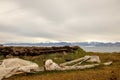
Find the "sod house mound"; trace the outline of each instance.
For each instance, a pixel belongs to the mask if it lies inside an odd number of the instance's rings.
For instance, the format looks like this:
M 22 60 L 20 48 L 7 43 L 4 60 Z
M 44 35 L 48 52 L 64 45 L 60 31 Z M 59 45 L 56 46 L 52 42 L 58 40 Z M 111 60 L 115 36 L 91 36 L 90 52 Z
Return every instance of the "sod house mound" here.
M 0 46 L 0 55 L 3 55 L 5 58 L 7 55 L 18 56 L 37 56 L 43 54 L 58 53 L 70 53 L 74 52 L 79 49 L 81 48 L 77 46 L 70 46 L 56 47 L 25 47 L 19 46 L 21 47 L 17 46 Z

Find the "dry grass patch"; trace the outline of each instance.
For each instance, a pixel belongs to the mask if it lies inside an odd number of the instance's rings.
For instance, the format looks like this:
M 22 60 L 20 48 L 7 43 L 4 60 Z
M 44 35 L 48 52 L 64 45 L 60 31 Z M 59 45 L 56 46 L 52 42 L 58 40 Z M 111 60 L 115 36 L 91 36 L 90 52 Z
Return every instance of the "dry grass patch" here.
M 34 74 L 26 74 L 16 75 L 4 80 L 120 80 L 120 53 L 96 53 L 88 52 L 87 55 L 97 55 L 101 57 L 99 58 L 103 61 L 101 62 L 109 61 L 113 61 L 113 64 L 109 66 L 100 66 L 95 68 L 82 70 L 62 71 L 55 71 L 45 72 L 41 72 Z

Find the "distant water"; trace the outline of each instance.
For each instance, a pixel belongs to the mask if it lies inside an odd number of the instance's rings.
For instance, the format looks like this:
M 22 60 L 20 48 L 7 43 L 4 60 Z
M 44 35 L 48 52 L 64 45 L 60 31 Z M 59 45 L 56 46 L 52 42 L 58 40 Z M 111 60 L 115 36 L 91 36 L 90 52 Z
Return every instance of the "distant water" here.
M 81 46 L 81 49 L 82 47 L 85 51 L 90 52 L 120 52 L 120 47 L 94 47 L 90 46 L 92 47 L 87 47 Z

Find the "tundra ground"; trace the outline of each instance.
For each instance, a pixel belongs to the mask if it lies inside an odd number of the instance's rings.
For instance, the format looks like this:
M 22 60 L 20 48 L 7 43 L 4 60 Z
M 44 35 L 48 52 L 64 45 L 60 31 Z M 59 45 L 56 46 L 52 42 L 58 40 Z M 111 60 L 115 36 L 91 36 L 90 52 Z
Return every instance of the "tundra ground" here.
M 63 56 L 63 54 L 59 54 L 55 53 L 57 54 L 44 55 L 36 56 L 37 57 L 24 56 L 23 59 L 30 60 L 39 64 L 39 66 L 43 66 L 43 62 L 47 59 L 49 58 L 53 59 L 56 63 L 60 63 L 68 61 L 81 57 L 85 55 L 98 55 L 100 57 L 101 61 L 101 62 L 112 61 L 113 61 L 113 64 L 109 66 L 102 66 L 102 65 L 98 67 L 90 69 L 81 70 L 77 70 L 61 71 L 48 71 L 29 74 L 23 74 L 15 75 L 7 79 L 3 79 L 6 80 L 120 80 L 120 53 L 99 53 L 87 52 L 85 53 L 84 51 L 80 52 L 81 51 L 76 51 L 75 53 L 65 54 L 65 52 Z

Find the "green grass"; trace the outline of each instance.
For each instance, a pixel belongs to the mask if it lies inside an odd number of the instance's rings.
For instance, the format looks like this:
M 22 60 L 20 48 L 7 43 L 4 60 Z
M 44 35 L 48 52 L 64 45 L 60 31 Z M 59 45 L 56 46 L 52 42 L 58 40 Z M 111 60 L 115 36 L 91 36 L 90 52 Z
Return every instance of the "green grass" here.
M 34 56 L 24 56 L 22 57 L 23 59 L 31 61 L 36 63 L 40 66 L 43 66 L 44 65 L 44 61 L 48 60 L 46 59 L 51 59 L 55 62 L 59 64 L 64 62 L 73 60 L 84 56 L 85 54 L 86 56 L 86 53 L 83 49 L 79 48 L 79 49 L 72 53 L 58 53 L 48 54 L 44 54 L 37 56 L 32 57 Z
M 105 66 L 101 65 L 97 67 L 89 69 L 79 70 L 60 71 L 48 71 L 40 72 L 33 74 L 25 74 L 15 75 L 7 79 L 3 79 L 6 80 L 120 80 L 120 53 L 100 53 L 86 52 L 80 48 L 81 49 L 79 49 L 73 53 L 63 54 L 57 53 L 53 54 L 43 55 L 33 57 L 29 56 L 24 56 L 23 59 L 29 60 L 34 62 L 38 64 L 40 65 L 38 66 L 43 66 L 45 60 L 49 59 L 53 59 L 54 62 L 55 60 L 55 62 L 60 64 L 61 63 L 71 60 L 76 59 L 82 57 L 86 55 L 98 55 L 100 58 L 102 62 L 109 61 L 113 61 L 113 64 L 109 66 Z M 83 63 L 86 64 L 90 64 L 88 63 Z M 0 58 L 4 58 L 2 57 L 0 57 Z

